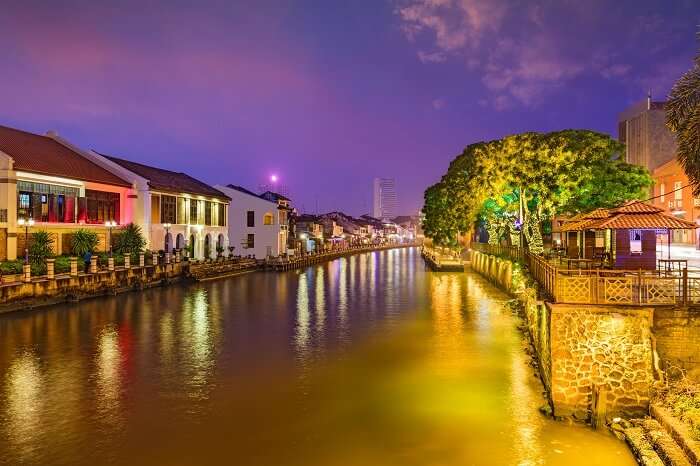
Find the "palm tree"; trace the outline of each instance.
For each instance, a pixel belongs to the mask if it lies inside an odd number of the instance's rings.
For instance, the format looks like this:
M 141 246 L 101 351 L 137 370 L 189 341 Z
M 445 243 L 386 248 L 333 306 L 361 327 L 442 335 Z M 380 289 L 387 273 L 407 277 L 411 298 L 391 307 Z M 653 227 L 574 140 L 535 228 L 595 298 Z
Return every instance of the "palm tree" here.
M 700 52 L 695 58 L 692 68 L 683 75 L 675 84 L 670 94 L 666 107 L 666 124 L 677 135 L 678 147 L 677 156 L 691 182 L 695 196 L 700 196 Z M 700 41 L 700 31 L 697 37 Z

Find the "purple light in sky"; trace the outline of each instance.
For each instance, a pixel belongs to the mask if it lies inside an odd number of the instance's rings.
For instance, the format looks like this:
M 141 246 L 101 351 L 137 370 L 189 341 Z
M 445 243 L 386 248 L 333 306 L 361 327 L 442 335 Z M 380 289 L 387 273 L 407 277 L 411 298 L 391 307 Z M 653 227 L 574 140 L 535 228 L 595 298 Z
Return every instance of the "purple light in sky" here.
M 272 174 L 270 177 L 270 181 L 273 183 L 276 183 L 278 180 L 278 176 L 276 174 Z

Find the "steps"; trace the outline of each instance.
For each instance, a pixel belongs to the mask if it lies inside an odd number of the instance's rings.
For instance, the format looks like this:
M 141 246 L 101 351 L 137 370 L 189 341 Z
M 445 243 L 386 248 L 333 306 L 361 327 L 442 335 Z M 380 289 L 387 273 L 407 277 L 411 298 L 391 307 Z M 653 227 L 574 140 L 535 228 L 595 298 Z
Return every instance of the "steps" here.
M 680 445 L 676 439 L 677 433 L 669 431 L 666 422 L 660 422 L 653 418 L 645 418 L 643 419 L 633 419 L 623 431 L 625 439 L 640 464 L 644 466 L 690 466 L 698 464 L 692 455 L 687 455 L 687 448 L 681 441 Z

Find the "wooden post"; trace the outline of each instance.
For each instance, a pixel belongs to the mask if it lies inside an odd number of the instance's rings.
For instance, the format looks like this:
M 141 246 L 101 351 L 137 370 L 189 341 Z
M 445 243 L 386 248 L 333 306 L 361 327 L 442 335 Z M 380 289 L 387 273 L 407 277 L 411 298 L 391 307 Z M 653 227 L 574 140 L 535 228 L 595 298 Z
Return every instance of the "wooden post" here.
M 131 268 L 130 261 L 131 257 L 130 253 L 127 253 L 124 257 L 124 265 L 125 269 L 129 269 Z
M 90 269 L 90 273 L 97 273 L 97 256 L 93 255 L 90 260 L 90 266 L 89 271 Z
M 607 406 L 607 390 L 603 387 L 596 384 L 593 388 L 592 407 L 592 415 L 591 424 L 596 429 L 606 426 Z
M 31 266 L 28 264 L 24 264 L 23 267 L 24 282 L 31 282 Z
M 687 267 L 683 269 L 682 274 L 683 274 L 682 279 L 682 301 L 684 305 L 688 304 L 689 293 L 688 286 L 688 272 Z
M 70 276 L 74 277 L 78 275 L 78 261 L 77 257 L 70 257 Z
M 141 252 L 139 254 L 139 267 L 144 267 L 145 265 L 145 253 Z

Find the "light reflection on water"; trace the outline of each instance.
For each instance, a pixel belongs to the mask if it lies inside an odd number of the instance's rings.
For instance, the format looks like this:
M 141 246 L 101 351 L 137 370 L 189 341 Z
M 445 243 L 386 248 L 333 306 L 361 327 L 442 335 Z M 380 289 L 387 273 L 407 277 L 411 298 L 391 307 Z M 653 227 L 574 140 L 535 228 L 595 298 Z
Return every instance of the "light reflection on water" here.
M 0 464 L 113 464 L 378 465 L 633 464 L 624 446 L 609 436 L 543 419 L 536 410 L 542 402 L 541 386 L 527 363 L 514 317 L 501 306 L 506 297 L 475 275 L 427 272 L 415 248 L 365 254 L 282 274 L 260 273 L 189 287 L 177 286 L 0 317 Z

